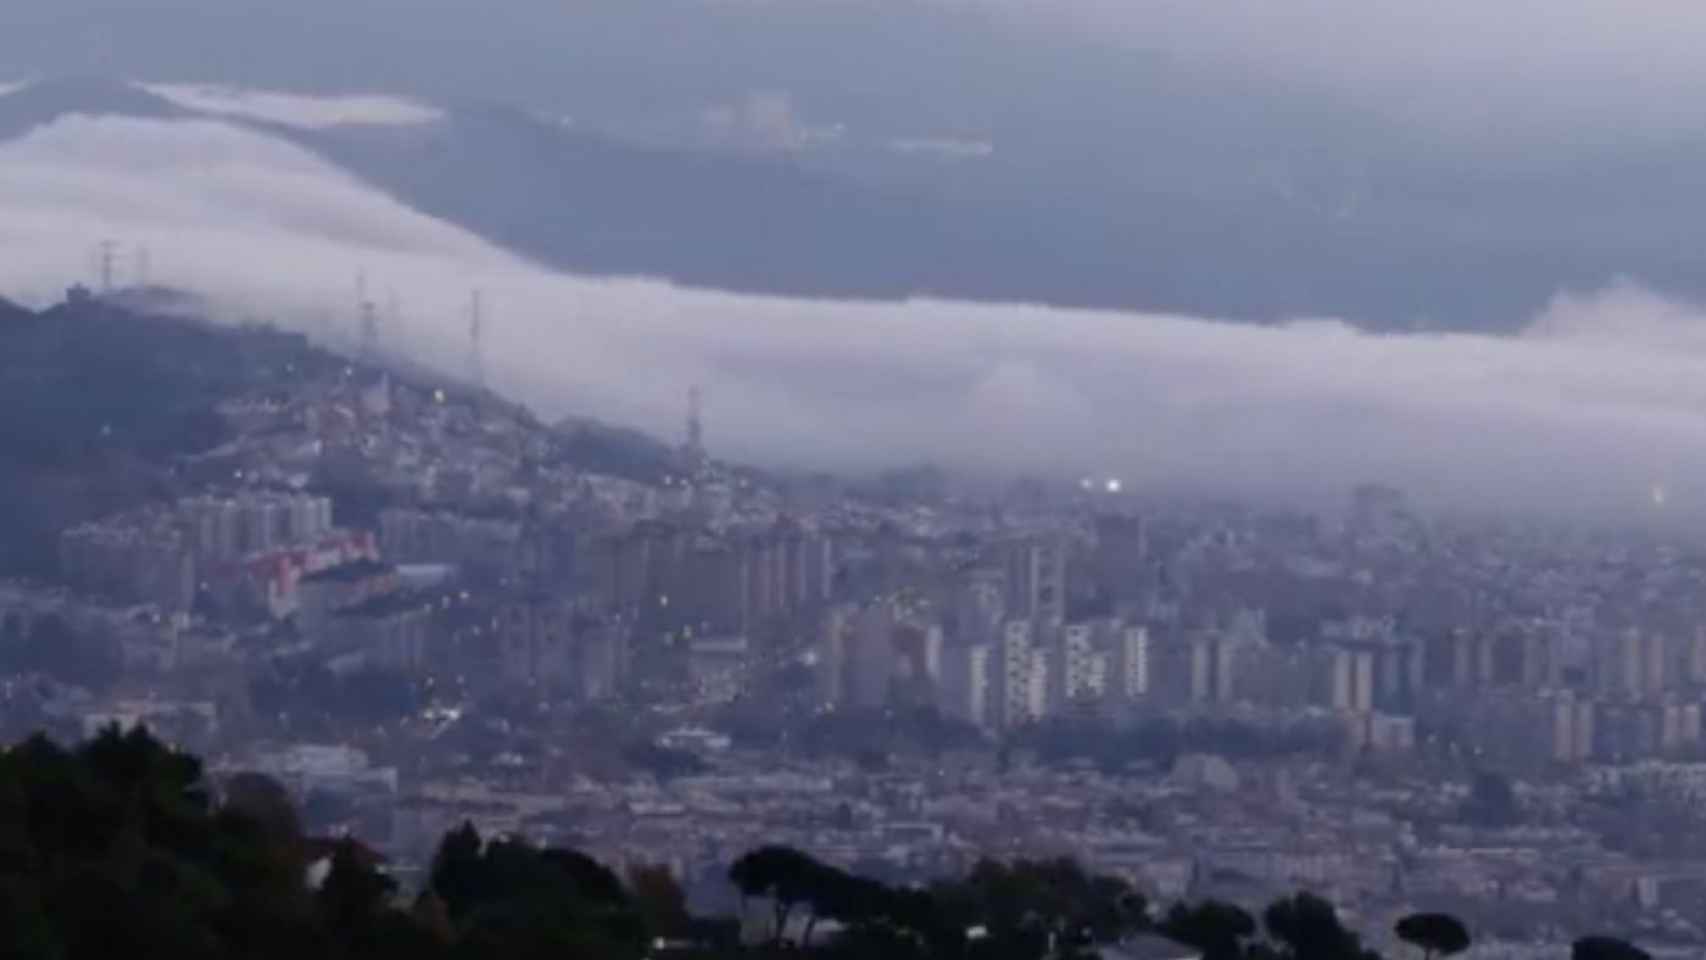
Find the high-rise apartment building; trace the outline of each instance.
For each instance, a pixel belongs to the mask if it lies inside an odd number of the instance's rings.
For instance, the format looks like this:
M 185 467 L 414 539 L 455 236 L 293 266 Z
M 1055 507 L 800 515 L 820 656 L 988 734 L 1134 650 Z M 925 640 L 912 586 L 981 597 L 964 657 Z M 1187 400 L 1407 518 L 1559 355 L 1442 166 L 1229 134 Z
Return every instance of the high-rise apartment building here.
M 940 704 L 946 714 L 986 731 L 993 726 L 992 701 L 995 685 L 994 680 L 995 648 L 993 644 L 953 645 L 945 650 Z
M 1030 619 L 1040 627 L 1052 628 L 1064 622 L 1066 597 L 1067 542 L 1061 537 L 1040 537 L 1011 542 L 1004 548 L 1004 564 L 1006 576 L 1006 615 L 1010 618 Z
M 1032 623 L 1027 620 L 1008 620 L 1002 627 L 996 649 L 997 660 L 995 674 L 995 724 L 1003 730 L 1022 726 L 1034 718 L 1032 712 L 1031 680 L 1034 664 Z

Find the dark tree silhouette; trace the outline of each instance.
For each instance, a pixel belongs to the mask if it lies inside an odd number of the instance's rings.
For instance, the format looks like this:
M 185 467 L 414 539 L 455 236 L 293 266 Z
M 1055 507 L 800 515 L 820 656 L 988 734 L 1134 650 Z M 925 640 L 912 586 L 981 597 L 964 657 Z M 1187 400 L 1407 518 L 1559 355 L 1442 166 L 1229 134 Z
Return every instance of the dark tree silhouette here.
M 1246 911 L 1234 905 L 1218 901 L 1210 900 L 1194 905 L 1175 904 L 1158 925 L 1161 932 L 1173 939 L 1203 951 L 1205 960 L 1238 960 L 1244 955 L 1244 943 L 1256 933 L 1256 920 Z
M 1264 924 L 1270 936 L 1282 949 L 1282 955 L 1297 960 L 1362 960 L 1372 954 L 1364 950 L 1357 935 L 1343 926 L 1333 905 L 1324 899 L 1308 893 L 1299 893 L 1271 904 L 1264 913 Z
M 820 882 L 821 864 L 797 850 L 786 846 L 768 845 L 751 851 L 735 861 L 730 867 L 729 878 L 745 898 L 762 897 L 771 899 L 773 915 L 772 940 L 779 943 L 786 934 L 788 923 L 796 908 L 810 902 L 814 889 Z
M 673 938 L 687 935 L 693 928 L 693 919 L 687 908 L 686 895 L 668 867 L 657 865 L 637 865 L 629 869 L 627 881 L 628 890 L 637 910 L 649 928 L 659 936 Z
M 1606 936 L 1588 936 L 1579 939 L 1572 944 L 1571 960 L 1653 960 L 1649 953 L 1626 941 Z
M 330 869 L 316 895 L 316 899 L 329 928 L 348 939 L 359 941 L 370 939 L 379 918 L 396 888 L 395 882 L 377 871 L 357 844 L 346 837 L 335 846 L 330 859 Z
M 446 834 L 441 841 L 431 868 L 429 887 L 442 901 L 452 920 L 462 917 L 483 894 L 483 842 L 473 823 L 465 821 L 462 825 Z
M 1422 950 L 1427 960 L 1455 955 L 1468 949 L 1472 942 L 1471 936 L 1462 921 L 1448 914 L 1438 913 L 1418 913 L 1406 916 L 1397 921 L 1394 931 L 1399 938 Z
M 301 839 L 302 831 L 299 815 L 287 789 L 272 777 L 256 772 L 241 772 L 231 776 L 223 786 L 224 804 L 227 811 L 248 817 L 271 834 L 285 841 L 295 842 Z
M 609 960 L 636 960 L 643 952 L 648 930 L 616 874 L 580 852 L 551 848 L 541 849 L 517 837 L 483 842 L 472 824 L 466 824 L 445 836 L 432 866 L 430 889 L 443 902 L 457 938 L 456 952 L 472 956 L 593 955 Z
M 422 891 L 416 899 L 411 911 L 411 916 L 415 922 L 428 937 L 441 946 L 451 943 L 456 935 L 443 899 L 430 889 Z
M 263 778 L 233 778 L 219 805 L 197 759 L 164 746 L 143 731 L 110 731 L 71 751 L 39 736 L 0 753 L 0 956 L 47 960 L 100 960 L 112 956 L 166 956 L 188 960 L 297 960 L 457 960 L 487 957 L 595 957 L 601 960 L 642 960 L 654 935 L 684 941 L 693 960 L 739 957 L 738 923 L 695 919 L 666 870 L 636 869 L 625 885 L 610 869 L 578 851 L 538 847 L 517 836 L 486 841 L 470 823 L 446 833 L 433 862 L 427 889 L 408 910 L 394 904 L 395 888 L 376 855 L 353 839 L 331 841 L 300 837 L 281 789 Z M 746 896 L 769 897 L 778 938 L 802 910 L 808 934 L 794 951 L 805 960 L 1074 960 L 1149 925 L 1147 903 L 1130 886 L 1063 859 L 980 864 L 966 875 L 924 888 L 895 886 L 818 861 L 797 849 L 774 845 L 753 850 L 730 867 L 730 876 Z M 1176 906 L 1161 920 L 1159 931 L 1201 949 L 1207 960 L 1368 960 L 1370 955 L 1325 900 L 1302 894 L 1274 903 L 1263 916 L 1273 942 L 1253 943 L 1257 925 L 1249 913 L 1223 902 Z M 1466 940 L 1410 917 L 1399 932 L 1442 957 Z M 1577 943 L 1577 960 L 1640 960 L 1647 955 L 1624 943 L 1598 938 Z M 840 921 L 834 936 L 815 937 L 821 919 Z M 309 866 L 329 858 L 324 875 Z

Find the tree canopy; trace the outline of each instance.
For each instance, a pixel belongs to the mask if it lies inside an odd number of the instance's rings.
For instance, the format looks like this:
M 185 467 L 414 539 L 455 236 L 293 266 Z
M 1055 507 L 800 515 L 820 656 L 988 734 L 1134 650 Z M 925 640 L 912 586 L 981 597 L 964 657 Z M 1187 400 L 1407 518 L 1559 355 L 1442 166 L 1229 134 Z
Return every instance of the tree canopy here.
M 167 747 L 143 730 L 112 729 L 72 749 L 39 736 L 0 752 L 0 955 L 37 960 L 103 960 L 115 956 L 161 956 L 202 960 L 291 958 L 448 960 L 577 956 L 629 960 L 652 956 L 660 939 L 685 960 L 717 960 L 743 953 L 731 924 L 694 916 L 669 870 L 640 866 L 624 878 L 581 851 L 535 845 L 518 836 L 484 837 L 468 822 L 443 836 L 422 891 L 407 900 L 377 854 L 353 838 L 325 840 L 305 836 L 287 790 L 268 778 L 238 773 L 216 789 L 195 757 Z M 1369 960 L 1375 956 L 1328 902 L 1306 892 L 1282 898 L 1256 918 L 1239 906 L 1215 901 L 1173 905 L 1156 919 L 1143 895 L 1123 879 L 1092 873 L 1070 859 L 991 861 L 929 885 L 893 885 L 817 859 L 804 851 L 772 843 L 735 859 L 728 878 L 768 922 L 760 954 L 792 941 L 793 952 L 830 960 L 1076 960 L 1135 934 L 1159 934 L 1197 948 L 1207 960 Z M 1421 913 L 1398 922 L 1397 935 L 1436 957 L 1466 949 L 1468 932 L 1450 916 Z M 1623 941 L 1591 936 L 1575 943 L 1573 960 L 1641 960 L 1648 955 Z
M 1588 936 L 1576 940 L 1572 947 L 1571 960 L 1653 960 L 1649 953 L 1623 940 L 1604 936 Z
M 1428 960 L 1438 957 L 1447 957 L 1466 951 L 1472 942 L 1468 929 L 1461 920 L 1448 914 L 1438 913 L 1416 913 L 1401 918 L 1395 925 L 1394 932 L 1402 940 L 1421 949 Z

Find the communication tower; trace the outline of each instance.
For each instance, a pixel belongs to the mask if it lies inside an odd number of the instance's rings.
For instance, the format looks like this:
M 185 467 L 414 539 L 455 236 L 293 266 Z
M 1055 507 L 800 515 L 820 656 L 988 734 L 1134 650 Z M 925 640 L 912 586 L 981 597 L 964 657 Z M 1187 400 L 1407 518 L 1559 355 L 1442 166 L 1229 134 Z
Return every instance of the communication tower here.
M 702 412 L 703 400 L 702 388 L 694 384 L 688 391 L 688 414 L 686 424 L 686 442 L 685 451 L 692 462 L 696 464 L 702 463 L 706 457 L 704 441 Z
M 100 285 L 101 290 L 104 295 L 110 295 L 114 289 L 118 251 L 118 242 L 108 239 L 100 243 L 97 254 Z
M 359 305 L 360 317 L 360 356 L 363 361 L 369 363 L 377 362 L 379 355 L 379 321 L 377 307 L 370 299 L 363 298 Z
M 468 376 L 474 386 L 482 389 L 485 385 L 485 373 L 483 357 L 484 300 L 481 290 L 475 290 L 471 296 L 469 311 L 469 339 Z

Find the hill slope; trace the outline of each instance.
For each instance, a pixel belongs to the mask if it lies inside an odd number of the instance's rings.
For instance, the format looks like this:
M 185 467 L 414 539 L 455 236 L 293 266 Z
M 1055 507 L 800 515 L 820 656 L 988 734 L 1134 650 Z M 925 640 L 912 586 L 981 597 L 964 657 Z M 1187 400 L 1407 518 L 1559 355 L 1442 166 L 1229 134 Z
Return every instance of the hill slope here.
M 56 535 L 66 527 L 173 492 L 169 463 L 174 456 L 210 449 L 227 438 L 227 428 L 214 408 L 220 400 L 288 378 L 287 366 L 334 363 L 299 336 L 261 330 L 228 331 L 184 320 L 136 315 L 92 301 L 61 305 L 40 314 L 0 307 L 0 468 L 0 575 L 51 575 L 56 564 Z

